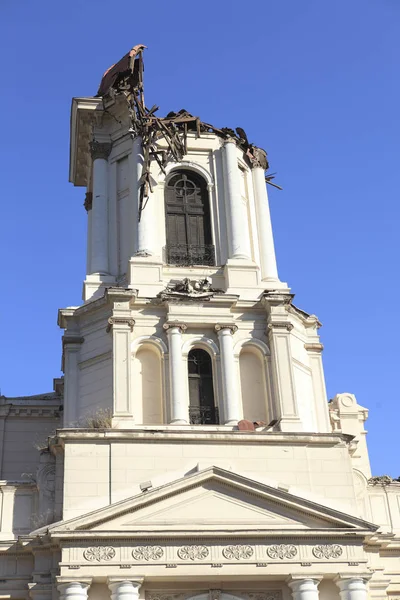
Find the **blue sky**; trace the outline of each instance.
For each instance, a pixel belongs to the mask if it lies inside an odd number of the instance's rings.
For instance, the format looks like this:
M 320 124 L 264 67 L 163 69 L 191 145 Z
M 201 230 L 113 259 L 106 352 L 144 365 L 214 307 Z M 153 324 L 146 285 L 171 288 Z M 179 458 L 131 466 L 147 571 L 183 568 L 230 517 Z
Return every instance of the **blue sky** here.
M 399 322 L 395 309 L 400 290 L 398 269 L 399 173 L 399 47 L 400 3 L 396 0 L 279 0 L 254 0 L 250 3 L 226 0 L 132 2 L 95 0 L 59 2 L 50 1 L 2 0 L 0 5 L 1 129 L 1 254 L 2 292 L 0 296 L 0 388 L 5 396 L 31 394 L 52 390 L 52 378 L 60 375 L 61 333 L 56 324 L 57 308 L 80 303 L 85 264 L 85 231 L 84 190 L 68 184 L 69 120 L 71 97 L 95 95 L 102 73 L 138 42 L 148 45 L 145 60 L 146 104 L 160 104 L 160 114 L 184 108 L 217 126 L 244 127 L 250 140 L 265 148 L 283 191 L 269 190 L 280 276 L 296 293 L 295 303 L 306 311 L 317 314 L 323 323 L 324 363 L 329 398 L 343 391 L 355 393 L 360 404 L 370 409 L 368 440 L 374 474 L 400 475 L 397 446 L 399 414 Z

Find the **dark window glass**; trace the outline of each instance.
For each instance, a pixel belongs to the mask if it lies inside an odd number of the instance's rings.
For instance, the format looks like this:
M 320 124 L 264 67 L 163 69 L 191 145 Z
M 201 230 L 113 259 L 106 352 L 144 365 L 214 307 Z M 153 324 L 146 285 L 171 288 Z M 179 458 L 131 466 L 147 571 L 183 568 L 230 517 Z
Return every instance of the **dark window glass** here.
M 189 171 L 181 171 L 170 178 L 165 190 L 167 254 L 167 263 L 185 265 L 198 264 L 215 265 L 214 250 L 212 244 L 209 206 L 207 186 L 205 180 L 196 173 Z
M 199 349 L 189 351 L 188 362 L 189 392 L 189 410 L 190 422 L 193 424 L 218 424 L 219 421 L 217 408 L 215 407 L 214 400 L 213 382 L 211 357 L 206 351 Z

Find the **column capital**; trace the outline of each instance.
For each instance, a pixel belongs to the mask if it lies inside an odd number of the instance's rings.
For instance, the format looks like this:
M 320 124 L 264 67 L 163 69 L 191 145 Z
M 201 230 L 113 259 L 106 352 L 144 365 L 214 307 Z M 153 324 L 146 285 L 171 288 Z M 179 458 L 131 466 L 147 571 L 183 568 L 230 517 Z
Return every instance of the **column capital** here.
M 276 329 L 285 329 L 289 332 L 294 328 L 293 324 L 288 321 L 276 321 L 268 324 L 267 328 L 271 332 Z
M 223 146 L 224 146 L 231 143 L 237 145 L 237 139 L 234 137 L 228 137 L 224 140 L 223 141 Z
M 267 158 L 267 152 L 261 148 L 253 146 L 252 153 L 250 158 L 251 162 L 251 168 L 254 169 L 258 168 L 262 169 L 263 173 L 267 170 L 269 166 Z
M 91 156 L 93 161 L 97 159 L 102 159 L 107 160 L 111 152 L 112 146 L 112 142 L 100 142 L 96 140 L 92 140 L 89 145 L 90 149 Z
M 145 577 L 129 577 L 113 576 L 109 576 L 107 579 L 107 584 L 110 588 L 111 585 L 123 583 L 128 583 L 133 585 L 139 587 L 143 584 L 144 578 Z
M 347 589 L 351 586 L 361 582 L 365 585 L 372 577 L 372 573 L 368 572 L 363 572 L 359 573 L 339 573 L 333 580 L 336 584 L 341 590 Z
M 187 328 L 187 324 L 183 323 L 185 322 L 180 322 L 176 321 L 174 322 L 167 322 L 163 324 L 163 329 L 167 331 L 167 335 L 173 328 L 179 328 L 181 334 L 185 332 Z
M 293 591 L 295 587 L 297 592 L 299 587 L 303 585 L 306 586 L 308 581 L 308 583 L 312 582 L 312 586 L 313 585 L 317 587 L 323 578 L 323 574 L 319 573 L 311 573 L 306 575 L 304 574 L 293 574 L 289 576 L 286 580 L 286 582 Z
M 86 192 L 85 197 L 84 203 L 84 207 L 87 212 L 92 209 L 92 204 L 93 196 L 92 192 Z
M 222 333 L 225 330 L 229 330 L 232 335 L 238 330 L 238 327 L 233 323 L 217 323 L 215 326 L 215 330 L 218 334 L 218 335 Z
M 106 330 L 107 333 L 111 331 L 112 330 L 114 325 L 125 325 L 129 327 L 132 332 L 135 324 L 135 320 L 133 318 L 125 317 L 120 317 L 114 316 L 116 317 L 110 317 L 108 320 L 108 324 Z

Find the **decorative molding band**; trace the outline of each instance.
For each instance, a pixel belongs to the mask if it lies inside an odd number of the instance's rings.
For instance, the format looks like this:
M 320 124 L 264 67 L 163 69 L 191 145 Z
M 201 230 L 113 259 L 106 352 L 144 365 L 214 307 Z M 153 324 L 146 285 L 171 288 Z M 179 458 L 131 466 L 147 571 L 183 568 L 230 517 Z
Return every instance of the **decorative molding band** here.
M 183 560 L 189 560 L 193 561 L 198 560 L 203 560 L 208 557 L 209 553 L 209 549 L 203 545 L 190 545 L 184 546 L 178 549 L 177 553 L 179 558 Z
M 293 324 L 289 322 L 285 321 L 275 321 L 277 322 L 272 322 L 268 324 L 268 328 L 271 332 L 275 329 L 285 329 L 289 332 L 294 328 Z
M 277 545 L 273 545 L 268 547 L 266 552 L 270 558 L 283 560 L 284 559 L 290 559 L 294 558 L 297 554 L 297 549 L 294 545 L 290 544 L 279 544 Z
M 222 553 L 225 558 L 229 560 L 236 559 L 236 560 L 247 559 L 251 558 L 253 556 L 254 552 L 253 548 L 249 545 L 231 545 L 226 547 L 222 551 Z
M 108 324 L 106 330 L 107 333 L 111 331 L 114 325 L 128 325 L 132 332 L 135 324 L 135 320 L 131 318 L 127 317 L 110 317 L 108 320 Z
M 231 323 L 217 323 L 215 326 L 215 330 L 218 334 L 221 330 L 228 329 L 232 332 L 230 333 L 233 334 L 238 330 L 238 328 L 235 324 Z
M 10 417 L 18 417 L 23 418 L 27 417 L 32 418 L 49 418 L 58 419 L 60 416 L 59 404 L 57 407 L 48 407 L 44 408 L 38 407 L 11 406 L 8 415 Z
M 92 208 L 92 204 L 93 196 L 92 192 L 86 192 L 85 196 L 84 205 L 85 210 L 88 211 Z
M 180 332 L 180 333 L 184 333 L 187 329 L 187 324 L 186 324 L 182 322 L 174 321 L 176 322 L 167 322 L 163 324 L 163 329 L 167 331 L 167 334 L 171 329 L 175 328 L 179 328 Z
M 164 555 L 164 551 L 161 546 L 140 546 L 133 549 L 132 554 L 133 558 L 138 561 L 141 560 L 149 561 L 152 560 L 158 560 Z
M 318 352 L 322 352 L 324 348 L 323 344 L 321 343 L 306 343 L 305 342 L 304 347 L 307 351 Z
M 112 143 L 108 142 L 99 142 L 93 139 L 89 145 L 91 156 L 93 161 L 97 159 L 102 159 L 107 160 L 111 152 L 112 147 Z
M 222 595 L 234 596 L 243 600 L 282 600 L 282 590 L 273 589 L 265 591 L 257 591 L 249 593 L 244 592 L 232 591 L 228 589 L 224 590 L 214 589 L 210 589 L 208 592 L 208 600 L 221 600 Z M 189 592 L 166 591 L 150 592 L 145 592 L 145 600 L 188 600 L 196 595 L 205 595 L 207 590 L 199 590 L 199 594 L 195 594 L 193 591 Z
M 79 345 L 84 343 L 84 338 L 85 337 L 64 335 L 62 338 L 62 343 L 63 347 L 70 344 L 75 344 Z
M 318 545 L 313 547 L 312 552 L 315 557 L 319 559 L 328 559 L 332 558 L 335 559 L 341 556 L 343 552 L 342 547 L 336 544 L 328 544 L 326 545 Z
M 86 560 L 91 562 L 95 561 L 99 562 L 104 561 L 108 561 L 112 560 L 115 556 L 116 552 L 114 548 L 110 546 L 97 546 L 95 547 L 90 547 L 83 551 L 83 555 Z

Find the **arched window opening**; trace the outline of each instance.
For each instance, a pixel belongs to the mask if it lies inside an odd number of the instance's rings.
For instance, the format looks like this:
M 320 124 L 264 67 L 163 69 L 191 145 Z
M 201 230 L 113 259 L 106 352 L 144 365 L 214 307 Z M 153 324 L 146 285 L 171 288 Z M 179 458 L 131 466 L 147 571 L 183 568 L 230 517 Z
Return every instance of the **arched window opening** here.
M 170 178 L 165 189 L 166 227 L 166 255 L 167 263 L 184 266 L 195 265 L 206 265 L 211 266 L 215 265 L 215 254 L 212 242 L 209 201 L 206 181 L 199 174 L 189 171 L 179 171 Z
M 212 371 L 212 363 L 210 355 L 205 351 L 201 349 L 194 349 L 189 352 L 188 359 L 189 399 L 189 416 L 191 424 L 219 424 L 218 410 L 214 402 L 213 376 Z

